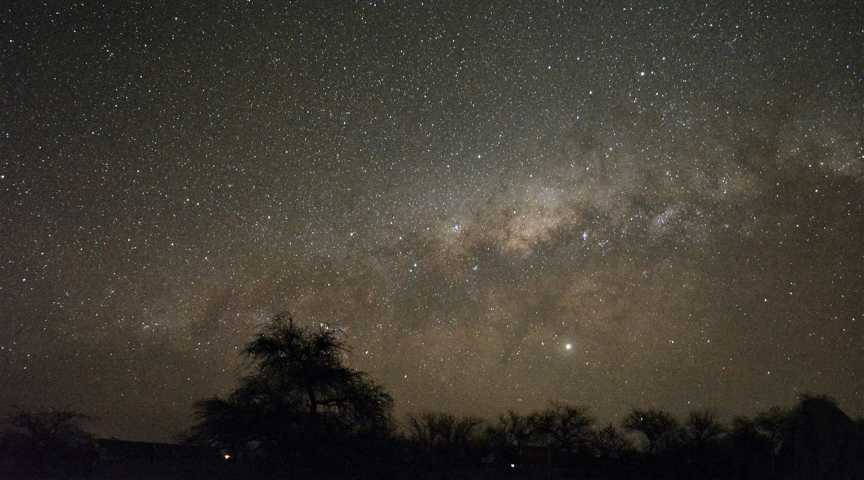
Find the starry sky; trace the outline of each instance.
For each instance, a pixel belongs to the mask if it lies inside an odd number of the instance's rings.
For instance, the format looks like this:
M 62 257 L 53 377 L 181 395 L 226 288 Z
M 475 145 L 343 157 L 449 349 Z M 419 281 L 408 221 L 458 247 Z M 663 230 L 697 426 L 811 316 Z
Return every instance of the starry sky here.
M 803 391 L 830 394 L 853 416 L 864 413 L 864 13 L 854 0 L 821 2 L 371 1 L 12 1 L 0 9 L 0 406 L 73 408 L 92 415 L 96 434 L 166 441 L 191 424 L 193 401 L 229 391 L 246 370 L 238 351 L 271 315 L 289 308 L 299 323 L 342 329 L 351 366 L 368 372 L 394 395 L 398 413 L 432 409 L 489 417 L 510 408 L 525 412 L 556 400 L 589 405 L 600 419 L 614 422 L 633 406 L 656 406 L 676 413 L 711 406 L 731 416 L 791 402 Z

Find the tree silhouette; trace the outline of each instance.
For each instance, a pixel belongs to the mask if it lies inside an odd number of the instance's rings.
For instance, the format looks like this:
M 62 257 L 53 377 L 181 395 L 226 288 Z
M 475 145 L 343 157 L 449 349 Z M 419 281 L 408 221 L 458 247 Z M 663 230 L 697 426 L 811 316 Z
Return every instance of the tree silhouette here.
M 225 399 L 214 397 L 196 403 L 196 413 L 200 421 L 193 429 L 191 439 L 259 458 L 287 462 L 285 452 L 290 452 L 295 462 L 301 457 L 307 461 L 313 461 L 323 453 L 348 444 L 354 438 L 389 432 L 392 398 L 363 373 L 343 365 L 344 345 L 335 331 L 321 328 L 315 330 L 296 326 L 289 314 L 278 314 L 243 350 L 254 368 L 252 374 L 242 379 L 240 386 Z
M 684 470 L 688 477 L 714 478 L 721 471 L 727 468 L 726 464 L 717 457 L 719 443 L 726 432 L 726 428 L 719 420 L 719 416 L 714 410 L 704 409 L 690 412 L 685 422 L 680 436 L 681 444 L 680 454 L 684 457 L 685 463 L 679 467 Z
M 545 438 L 549 447 L 568 456 L 572 454 L 581 448 L 586 448 L 590 439 L 590 430 L 595 420 L 588 413 L 587 407 L 553 403 L 550 407 L 533 415 L 531 420 L 534 427 L 534 432 Z
M 592 440 L 593 450 L 598 457 L 611 460 L 619 460 L 628 456 L 634 451 L 634 446 L 630 440 L 611 424 L 595 432 Z
M 699 445 L 703 445 L 716 440 L 726 432 L 726 428 L 719 420 L 719 416 L 714 410 L 707 409 L 690 412 L 684 427 L 687 442 Z
M 827 479 L 846 480 L 859 479 L 864 467 L 861 457 L 861 439 L 855 423 L 839 408 L 834 400 L 828 397 L 804 394 L 784 425 L 784 440 L 779 454 L 783 469 L 783 478 L 817 480 Z
M 328 416 L 343 422 L 345 427 L 364 428 L 380 426 L 389 419 L 389 408 L 393 400 L 382 388 L 370 380 L 365 373 L 354 370 L 342 364 L 342 354 L 347 350 L 335 331 L 323 328 L 313 331 L 296 327 L 288 314 L 280 314 L 246 347 L 245 352 L 258 366 L 257 378 L 265 380 L 281 394 L 299 403 L 298 407 L 311 417 Z
M 733 478 L 748 479 L 758 479 L 773 478 L 775 469 L 774 448 L 773 440 L 761 431 L 754 419 L 746 417 L 735 417 L 732 422 L 732 426 L 727 437 L 727 445 L 730 473 Z
M 627 430 L 641 433 L 648 441 L 648 454 L 656 454 L 671 448 L 675 446 L 679 440 L 680 427 L 678 421 L 670 414 L 664 411 L 656 409 L 633 409 L 627 416 L 622 423 L 623 428 Z
M 448 464 L 454 464 L 466 460 L 472 449 L 472 444 L 476 430 L 482 424 L 482 420 L 469 416 L 459 418 L 451 414 L 434 412 L 427 412 L 417 415 L 410 415 L 407 422 L 408 436 L 410 441 L 425 453 L 432 456 L 434 460 Z
M 517 460 L 521 457 L 523 449 L 535 435 L 531 417 L 519 414 L 511 409 L 505 414 L 499 416 L 495 424 L 487 426 L 484 435 L 486 444 L 497 459 L 509 458 Z
M 782 446 L 784 438 L 784 433 L 788 430 L 788 426 L 792 416 L 792 411 L 786 408 L 774 406 L 765 411 L 758 413 L 753 420 L 756 430 L 770 441 L 774 453 L 778 453 Z
M 19 411 L 5 418 L 6 427 L 0 439 L 0 449 L 5 457 L 4 462 L 17 478 L 74 478 L 86 475 L 96 460 L 97 448 L 94 438 L 79 426 L 79 422 L 87 417 L 81 413 L 65 410 L 56 411 L 34 412 Z

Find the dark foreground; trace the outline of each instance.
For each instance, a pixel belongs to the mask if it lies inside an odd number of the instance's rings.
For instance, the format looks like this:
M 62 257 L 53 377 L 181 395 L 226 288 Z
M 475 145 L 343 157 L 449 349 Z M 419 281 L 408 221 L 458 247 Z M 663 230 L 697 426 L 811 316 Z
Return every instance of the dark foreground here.
M 560 406 L 548 411 L 545 422 L 533 417 L 535 424 L 547 426 L 542 430 L 521 429 L 533 423 L 513 412 L 480 430 L 479 425 L 444 414 L 428 414 L 410 418 L 405 435 L 396 433 L 362 438 L 331 437 L 312 439 L 308 430 L 300 440 L 284 440 L 291 448 L 268 450 L 256 442 L 246 442 L 231 449 L 224 446 L 135 442 L 112 439 L 93 440 L 75 429 L 60 430 L 59 425 L 69 425 L 70 414 L 18 415 L 12 422 L 20 428 L 0 436 L 0 479 L 89 480 L 126 479 L 152 480 L 206 479 L 210 480 L 271 479 L 585 479 L 608 480 L 676 479 L 731 480 L 864 480 L 864 421 L 850 419 L 830 398 L 805 396 L 793 410 L 773 409 L 751 418 L 737 418 L 727 427 L 708 414 L 692 414 L 683 426 L 662 411 L 637 409 L 622 423 L 629 434 L 610 426 L 598 430 L 578 424 L 578 409 Z M 473 429 L 458 427 L 471 424 Z

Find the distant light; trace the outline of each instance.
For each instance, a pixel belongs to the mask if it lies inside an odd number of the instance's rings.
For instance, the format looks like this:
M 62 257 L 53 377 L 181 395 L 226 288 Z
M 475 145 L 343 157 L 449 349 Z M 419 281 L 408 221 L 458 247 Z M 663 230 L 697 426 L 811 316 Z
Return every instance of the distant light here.
M 232 456 L 231 454 L 226 452 L 223 455 L 224 460 L 229 460 L 233 457 Z
M 515 469 L 516 468 L 516 464 L 514 463 L 512 463 L 509 465 L 511 469 Z
M 573 346 L 571 343 L 566 343 L 565 346 L 565 350 L 572 350 Z

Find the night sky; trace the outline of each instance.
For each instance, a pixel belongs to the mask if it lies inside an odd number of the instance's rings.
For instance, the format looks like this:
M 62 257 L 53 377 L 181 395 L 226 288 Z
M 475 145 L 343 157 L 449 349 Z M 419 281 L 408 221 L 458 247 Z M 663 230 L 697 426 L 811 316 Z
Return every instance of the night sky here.
M 678 414 L 706 406 L 733 416 L 793 402 L 801 392 L 832 394 L 850 415 L 864 415 L 864 13 L 856 1 L 810 2 L 388 1 L 53 2 L 7 1 L 0 12 L 0 406 L 71 408 L 92 415 L 96 434 L 166 441 L 191 424 L 194 400 L 230 391 L 245 371 L 239 350 L 271 315 L 288 308 L 300 324 L 342 329 L 351 366 L 368 372 L 394 395 L 398 414 L 433 409 L 489 417 L 510 408 L 526 412 L 556 400 L 587 405 L 602 421 L 616 421 L 633 406 L 656 406 Z

